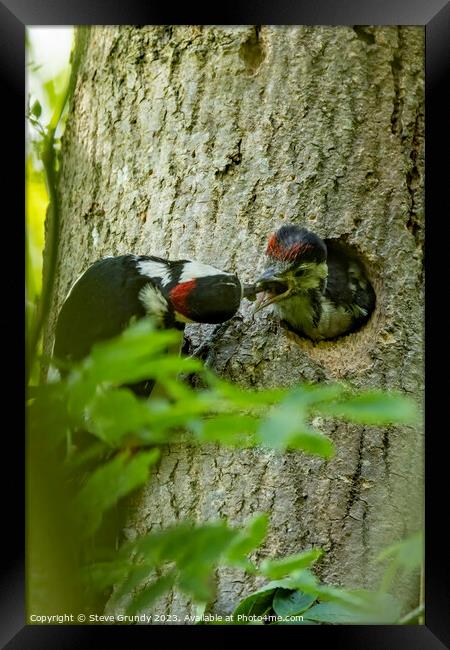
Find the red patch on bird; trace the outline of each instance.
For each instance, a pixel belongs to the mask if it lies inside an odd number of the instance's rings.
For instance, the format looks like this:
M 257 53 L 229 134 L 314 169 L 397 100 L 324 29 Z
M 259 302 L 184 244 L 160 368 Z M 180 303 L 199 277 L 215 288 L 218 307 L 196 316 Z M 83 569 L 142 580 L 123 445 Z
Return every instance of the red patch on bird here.
M 170 298 L 175 310 L 183 315 L 188 316 L 189 310 L 187 303 L 187 299 L 189 295 L 196 285 L 196 280 L 190 280 L 179 284 L 172 288 L 170 292 Z
M 312 244 L 298 242 L 288 247 L 283 246 L 277 239 L 276 232 L 270 237 L 266 251 L 267 255 L 282 261 L 290 261 L 295 259 L 299 254 L 303 253 L 312 248 Z

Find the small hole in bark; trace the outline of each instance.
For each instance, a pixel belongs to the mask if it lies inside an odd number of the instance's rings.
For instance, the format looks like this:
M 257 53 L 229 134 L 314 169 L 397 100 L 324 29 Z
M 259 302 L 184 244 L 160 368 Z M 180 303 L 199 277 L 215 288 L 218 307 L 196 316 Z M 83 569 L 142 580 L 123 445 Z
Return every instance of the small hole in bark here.
M 247 71 L 251 74 L 255 74 L 261 65 L 265 57 L 265 52 L 260 37 L 260 26 L 255 26 L 254 30 L 247 39 L 241 46 L 239 50 L 239 56 L 244 61 Z
M 360 26 L 354 26 L 353 28 L 358 38 L 366 43 L 370 45 L 375 43 L 375 38 L 374 34 L 368 31 L 367 32 L 367 28 Z

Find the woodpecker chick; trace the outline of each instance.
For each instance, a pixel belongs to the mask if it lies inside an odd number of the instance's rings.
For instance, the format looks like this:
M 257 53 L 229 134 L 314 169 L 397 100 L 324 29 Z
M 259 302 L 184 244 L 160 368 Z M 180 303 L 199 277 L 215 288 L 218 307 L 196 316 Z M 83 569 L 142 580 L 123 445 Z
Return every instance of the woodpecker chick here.
M 243 292 L 241 284 L 237 276 L 198 262 L 185 260 L 168 261 L 158 257 L 128 254 L 115 257 L 106 257 L 92 264 L 71 287 L 59 314 L 56 327 L 53 355 L 59 360 L 78 361 L 87 356 L 95 343 L 117 336 L 128 326 L 131 320 L 151 316 L 158 327 L 183 330 L 186 323 L 221 323 L 233 317 L 239 307 Z M 149 394 L 154 382 L 145 382 L 133 387 L 138 394 Z
M 295 225 L 283 225 L 270 237 L 266 251 L 268 263 L 265 270 L 256 282 L 256 291 L 265 292 L 268 296 L 256 311 L 272 304 L 276 312 L 292 331 L 316 341 L 335 338 L 351 332 L 360 327 L 368 318 L 374 307 L 375 301 L 374 291 L 366 276 L 362 267 L 357 261 L 347 258 L 343 252 L 333 249 L 328 250 L 324 241 L 314 233 Z

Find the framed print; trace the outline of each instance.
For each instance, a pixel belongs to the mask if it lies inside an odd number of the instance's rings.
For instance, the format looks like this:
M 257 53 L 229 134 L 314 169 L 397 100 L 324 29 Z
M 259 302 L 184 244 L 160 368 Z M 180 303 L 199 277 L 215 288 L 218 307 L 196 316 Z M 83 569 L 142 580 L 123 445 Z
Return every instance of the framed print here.
M 3 70 L 10 152 L 17 152 L 18 121 L 25 105 L 26 435 L 6 457 L 14 475 L 5 486 L 5 503 L 20 522 L 8 528 L 2 591 L 5 647 L 73 647 L 111 631 L 126 635 L 173 631 L 210 635 L 217 626 L 273 630 L 328 635 L 348 646 L 442 648 L 450 642 L 446 623 L 445 548 L 442 539 L 443 452 L 430 404 L 441 382 L 430 378 L 424 338 L 432 329 L 428 299 L 437 293 L 433 263 L 442 259 L 442 240 L 437 239 L 445 163 L 439 160 L 446 124 L 442 91 L 448 58 L 448 6 L 374 3 L 261 6 L 255 14 L 236 2 L 220 13 L 170 15 L 164 7 L 112 7 L 10 1 L 0 4 Z M 7 194 L 21 194 L 22 157 L 8 168 Z M 20 515 L 25 500 L 25 531 Z

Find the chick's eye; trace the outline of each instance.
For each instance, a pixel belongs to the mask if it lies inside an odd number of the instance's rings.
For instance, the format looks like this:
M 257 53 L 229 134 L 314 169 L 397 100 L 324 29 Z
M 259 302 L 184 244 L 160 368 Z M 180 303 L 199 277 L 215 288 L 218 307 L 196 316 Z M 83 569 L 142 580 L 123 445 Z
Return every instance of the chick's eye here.
M 294 277 L 299 277 L 303 275 L 304 273 L 304 269 L 297 269 L 294 274 L 296 276 Z

